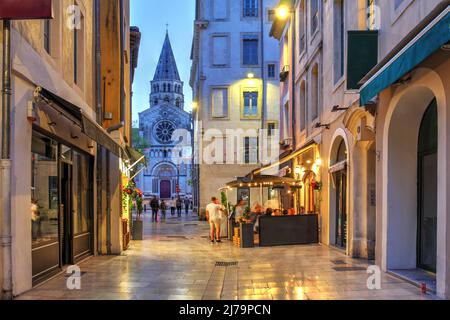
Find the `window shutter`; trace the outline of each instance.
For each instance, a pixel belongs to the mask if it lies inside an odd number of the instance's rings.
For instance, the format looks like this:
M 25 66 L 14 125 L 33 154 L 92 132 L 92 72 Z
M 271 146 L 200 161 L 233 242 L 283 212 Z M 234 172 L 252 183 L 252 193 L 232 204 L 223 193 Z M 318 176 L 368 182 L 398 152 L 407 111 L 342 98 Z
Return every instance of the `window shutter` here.
M 218 66 L 224 66 L 228 65 L 228 38 L 225 36 L 214 36 L 213 39 L 213 65 Z
M 227 12 L 228 12 L 227 8 L 228 0 L 214 0 L 213 7 L 213 15 L 215 20 L 223 20 L 227 19 Z
M 215 118 L 223 118 L 228 116 L 227 113 L 227 99 L 228 101 L 227 94 L 227 90 L 225 89 L 213 89 L 212 96 L 212 117 Z

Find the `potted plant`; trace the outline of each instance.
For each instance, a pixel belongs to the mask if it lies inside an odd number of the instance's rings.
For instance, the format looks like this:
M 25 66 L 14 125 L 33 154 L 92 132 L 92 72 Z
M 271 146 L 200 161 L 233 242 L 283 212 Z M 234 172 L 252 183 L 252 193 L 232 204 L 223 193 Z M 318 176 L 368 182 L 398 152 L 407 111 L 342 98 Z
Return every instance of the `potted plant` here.
M 143 240 L 143 223 L 142 219 L 143 205 L 143 195 L 142 191 L 138 189 L 133 181 L 130 181 L 128 185 L 123 189 L 124 206 L 127 211 L 132 210 L 132 206 L 135 209 L 136 217 L 133 221 L 132 226 L 132 234 L 133 240 Z M 133 217 L 132 213 L 130 216 Z

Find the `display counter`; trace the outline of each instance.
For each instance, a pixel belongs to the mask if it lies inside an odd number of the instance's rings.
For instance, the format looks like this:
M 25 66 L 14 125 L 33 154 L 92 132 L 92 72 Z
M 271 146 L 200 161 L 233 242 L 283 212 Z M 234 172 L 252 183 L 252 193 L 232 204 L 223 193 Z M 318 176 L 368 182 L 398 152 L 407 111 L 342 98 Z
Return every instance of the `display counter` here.
M 311 244 L 319 243 L 318 230 L 318 214 L 311 214 L 309 215 L 285 216 L 278 216 L 274 217 L 266 216 L 260 217 L 259 226 L 259 245 L 262 247 L 288 245 Z

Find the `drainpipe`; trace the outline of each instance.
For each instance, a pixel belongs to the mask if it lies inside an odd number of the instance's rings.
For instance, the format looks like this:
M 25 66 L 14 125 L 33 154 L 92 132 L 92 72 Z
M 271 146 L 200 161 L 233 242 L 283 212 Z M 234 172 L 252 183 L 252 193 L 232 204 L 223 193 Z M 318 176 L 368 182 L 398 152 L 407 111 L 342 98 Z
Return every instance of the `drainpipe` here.
M 2 248 L 2 257 L 3 263 L 2 267 L 3 273 L 2 275 L 3 279 L 2 289 L 0 299 L 10 300 L 13 298 L 12 271 L 12 255 L 11 212 L 11 145 L 10 141 L 11 135 L 11 97 L 12 93 L 11 82 L 11 20 L 3 20 L 3 52 L 2 103 L 2 138 L 1 143 L 2 147 L 0 164 L 1 178 L 1 195 L 0 224 L 1 228 L 0 233 L 0 244 Z
M 94 5 L 95 46 L 95 54 L 96 74 L 95 83 L 96 105 L 97 112 L 96 113 L 97 123 L 102 127 L 103 121 L 102 85 L 101 68 L 101 36 L 100 32 L 101 6 L 100 0 L 95 0 Z M 103 205 L 103 199 L 102 195 L 103 191 L 103 149 L 101 145 L 97 143 L 97 252 L 102 252 L 102 244 Z
M 291 82 L 291 103 L 292 125 L 292 140 L 293 148 L 295 151 L 297 141 L 296 140 L 296 107 L 295 109 L 296 101 L 296 96 L 295 92 L 296 88 L 296 62 L 297 60 L 295 56 L 296 50 L 296 11 L 294 10 L 292 17 L 292 22 L 291 26 L 292 30 L 292 51 L 291 56 L 292 54 Z
M 112 246 L 111 241 L 111 193 L 110 189 L 111 185 L 110 170 L 110 151 L 106 152 L 106 169 L 105 167 L 106 173 L 106 221 L 107 219 L 106 226 L 107 226 L 106 233 L 106 239 L 107 255 L 111 255 L 112 250 L 111 249 Z
M 124 75 L 125 66 L 124 57 L 124 51 L 125 47 L 124 42 L 124 4 L 123 0 L 120 0 L 120 51 L 121 57 L 120 74 L 121 72 L 120 81 L 120 122 L 123 123 L 125 122 L 125 101 L 124 84 L 125 86 Z
M 260 17 L 261 31 L 261 64 L 262 86 L 262 96 L 263 100 L 262 104 L 261 119 L 262 123 L 261 124 L 261 130 L 265 129 L 266 125 L 265 121 L 266 119 L 266 110 L 267 106 L 266 87 L 265 64 L 265 55 L 264 44 L 265 46 L 264 37 L 265 33 L 264 32 L 264 0 L 261 0 L 261 13 Z M 260 141 L 260 145 L 261 147 L 261 143 Z M 260 160 L 262 160 L 261 158 L 260 156 Z

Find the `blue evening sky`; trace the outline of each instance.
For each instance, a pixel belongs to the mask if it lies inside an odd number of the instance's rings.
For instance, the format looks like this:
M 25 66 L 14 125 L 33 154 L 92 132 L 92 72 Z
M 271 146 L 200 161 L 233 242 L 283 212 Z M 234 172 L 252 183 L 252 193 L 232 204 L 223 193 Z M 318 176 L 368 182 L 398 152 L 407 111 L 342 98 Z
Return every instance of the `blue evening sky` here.
M 166 24 L 169 24 L 169 34 L 181 79 L 184 83 L 185 105 L 185 111 L 191 111 L 192 91 L 189 85 L 190 69 L 191 64 L 190 57 L 193 33 L 193 25 L 195 17 L 195 0 L 131 0 L 131 25 L 139 27 L 142 35 L 137 68 L 133 88 L 133 122 L 138 120 L 138 113 L 143 111 L 149 107 L 150 82 L 153 78 L 156 67 L 165 37 L 166 28 Z

